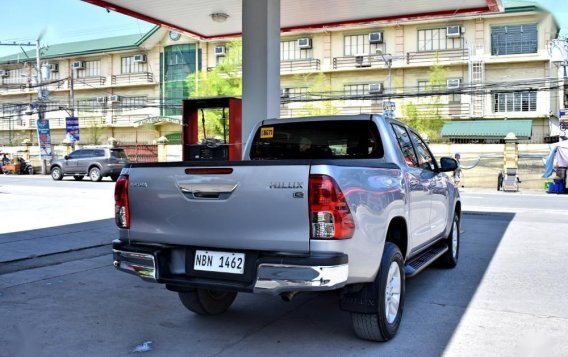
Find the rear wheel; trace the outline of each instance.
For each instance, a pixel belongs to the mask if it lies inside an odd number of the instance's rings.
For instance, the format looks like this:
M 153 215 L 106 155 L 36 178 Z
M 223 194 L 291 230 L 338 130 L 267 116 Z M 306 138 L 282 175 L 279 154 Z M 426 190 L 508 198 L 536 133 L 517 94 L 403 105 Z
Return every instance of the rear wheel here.
M 80 181 L 82 180 L 84 176 L 82 175 L 74 175 L 73 177 L 76 181 Z
M 369 314 L 359 313 L 352 313 L 352 321 L 355 333 L 360 338 L 375 341 L 387 341 L 394 337 L 399 327 L 401 321 L 404 303 L 405 291 L 405 278 L 403 266 L 403 258 L 399 248 L 394 243 L 386 242 L 379 271 L 375 282 L 378 295 L 377 300 L 378 304 L 376 313 Z
M 448 251 L 441 256 L 438 260 L 437 265 L 443 268 L 453 268 L 457 265 L 459 256 L 459 251 L 460 239 L 459 216 L 455 212 L 450 233 L 447 239 Z
M 113 182 L 116 182 L 118 180 L 119 176 L 120 175 L 112 175 L 110 176 Z
M 51 176 L 53 180 L 62 180 L 63 176 L 61 169 L 57 166 L 51 169 Z
M 97 167 L 92 167 L 89 171 L 89 176 L 93 182 L 100 182 L 102 179 L 101 172 L 99 168 Z
M 183 305 L 189 310 L 200 315 L 216 315 L 225 312 L 231 305 L 237 296 L 237 292 L 233 292 L 209 289 L 198 288 L 193 291 L 178 292 L 179 297 Z

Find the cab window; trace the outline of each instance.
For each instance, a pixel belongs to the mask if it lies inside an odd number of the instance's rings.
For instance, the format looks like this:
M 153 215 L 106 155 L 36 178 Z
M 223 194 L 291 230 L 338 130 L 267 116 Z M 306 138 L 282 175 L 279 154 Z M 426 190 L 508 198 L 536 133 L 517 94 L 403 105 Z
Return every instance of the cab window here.
M 392 124 L 393 129 L 399 145 L 399 147 L 403 155 L 405 161 L 408 166 L 415 167 L 419 167 L 419 162 L 411 140 L 407 131 L 404 127 L 396 124 Z

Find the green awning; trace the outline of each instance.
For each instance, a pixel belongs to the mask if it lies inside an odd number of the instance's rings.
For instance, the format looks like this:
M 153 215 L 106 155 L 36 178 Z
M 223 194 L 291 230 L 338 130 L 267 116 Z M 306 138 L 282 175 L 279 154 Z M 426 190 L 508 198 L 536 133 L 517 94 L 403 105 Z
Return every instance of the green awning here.
M 481 138 L 494 138 L 503 139 L 508 133 L 513 132 L 518 139 L 529 139 L 532 135 L 532 120 L 494 120 L 484 119 L 486 120 L 454 121 L 445 123 L 441 132 L 441 136 L 447 138 Z

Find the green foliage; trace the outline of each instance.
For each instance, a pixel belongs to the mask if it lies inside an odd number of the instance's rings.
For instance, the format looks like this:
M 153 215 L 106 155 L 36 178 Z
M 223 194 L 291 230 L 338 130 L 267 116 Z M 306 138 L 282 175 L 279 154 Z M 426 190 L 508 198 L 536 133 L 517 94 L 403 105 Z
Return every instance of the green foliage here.
M 91 127 L 87 128 L 90 143 L 95 145 L 99 145 L 101 140 L 102 129 L 100 125 L 95 122 L 93 122 Z
M 442 126 L 449 118 L 442 117 L 442 107 L 448 104 L 441 103 L 441 98 L 439 94 L 434 94 L 430 96 L 418 97 L 418 103 L 412 102 L 404 102 L 402 106 L 403 121 L 418 131 L 421 135 L 425 135 L 430 139 L 435 139 L 439 138 Z M 430 69 L 428 82 L 424 92 L 431 92 L 443 90 L 446 86 L 447 72 L 448 69 L 439 64 L 434 64 Z
M 314 72 L 296 76 L 296 79 L 302 82 L 302 87 L 307 88 L 308 97 L 312 99 L 321 99 L 322 94 L 327 93 L 331 93 L 331 84 L 326 75 L 321 72 Z M 301 106 L 301 111 L 304 115 L 309 116 L 332 115 L 338 114 L 341 110 L 330 100 L 325 100 L 323 101 L 318 100 L 311 102 L 304 102 Z
M 190 74 L 186 80 L 192 97 L 234 96 L 238 97 L 242 95 L 242 42 L 240 40 L 231 42 L 226 45 L 227 49 L 225 56 L 220 58 L 221 62 L 215 67 L 210 70 L 204 70 Z M 223 139 L 223 113 L 219 110 L 205 110 L 205 134 L 207 138 L 212 138 Z M 199 123 L 199 138 L 203 139 L 204 134 L 201 125 L 202 120 L 200 112 Z M 228 134 L 228 126 L 226 130 Z

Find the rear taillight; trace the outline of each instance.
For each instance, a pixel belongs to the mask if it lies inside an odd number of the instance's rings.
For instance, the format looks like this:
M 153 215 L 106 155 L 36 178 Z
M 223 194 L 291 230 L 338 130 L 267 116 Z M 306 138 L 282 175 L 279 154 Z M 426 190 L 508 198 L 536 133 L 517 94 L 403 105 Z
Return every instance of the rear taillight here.
M 308 192 L 309 198 L 309 207 L 312 239 L 347 239 L 352 237 L 355 227 L 351 213 L 345 198 L 338 185 L 332 177 L 325 175 L 310 175 Z
M 130 217 L 128 195 L 128 175 L 121 175 L 116 182 L 115 189 L 115 222 L 119 228 L 130 228 Z

